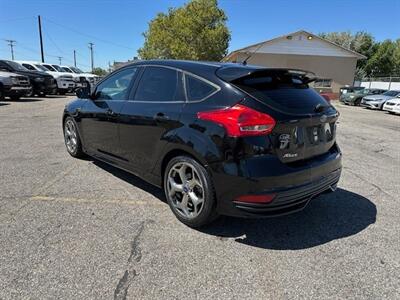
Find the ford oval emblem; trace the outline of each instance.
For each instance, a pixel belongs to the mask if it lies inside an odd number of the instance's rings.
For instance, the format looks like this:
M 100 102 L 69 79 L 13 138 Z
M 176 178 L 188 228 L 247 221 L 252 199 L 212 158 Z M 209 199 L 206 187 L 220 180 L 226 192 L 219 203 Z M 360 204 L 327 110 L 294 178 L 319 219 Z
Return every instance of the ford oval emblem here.
M 326 115 L 322 115 L 320 118 L 320 122 L 325 123 L 327 120 L 327 116 Z

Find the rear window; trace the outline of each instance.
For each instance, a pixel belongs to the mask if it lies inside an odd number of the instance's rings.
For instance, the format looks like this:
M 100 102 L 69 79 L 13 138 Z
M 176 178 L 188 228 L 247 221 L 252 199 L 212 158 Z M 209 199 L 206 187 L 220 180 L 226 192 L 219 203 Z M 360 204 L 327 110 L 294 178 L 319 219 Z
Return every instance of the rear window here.
M 216 87 L 204 81 L 193 76 L 185 74 L 186 82 L 186 87 L 188 99 L 188 101 L 198 101 L 202 100 L 206 98 L 215 92 L 218 89 Z
M 329 106 L 330 104 L 313 89 L 308 86 L 303 80 L 302 77 L 282 71 L 280 72 L 256 73 L 248 77 L 240 78 L 232 83 L 254 97 L 271 107 L 278 110 L 290 113 L 296 114 L 313 113 L 318 105 Z

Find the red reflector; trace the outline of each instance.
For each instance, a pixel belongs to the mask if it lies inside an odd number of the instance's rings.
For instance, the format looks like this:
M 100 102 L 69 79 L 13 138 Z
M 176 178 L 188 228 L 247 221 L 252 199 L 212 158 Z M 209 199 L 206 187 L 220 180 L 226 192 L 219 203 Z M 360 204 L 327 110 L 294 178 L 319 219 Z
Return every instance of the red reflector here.
M 234 200 L 240 202 L 253 203 L 268 203 L 272 201 L 275 198 L 276 194 L 267 194 L 265 195 L 244 195 L 239 197 Z
M 273 129 L 276 123 L 274 119 L 270 116 L 245 106 L 238 104 L 229 108 L 210 111 L 200 112 L 197 115 L 199 119 L 206 120 L 220 124 L 226 129 L 228 135 L 233 137 L 256 136 L 269 134 Z

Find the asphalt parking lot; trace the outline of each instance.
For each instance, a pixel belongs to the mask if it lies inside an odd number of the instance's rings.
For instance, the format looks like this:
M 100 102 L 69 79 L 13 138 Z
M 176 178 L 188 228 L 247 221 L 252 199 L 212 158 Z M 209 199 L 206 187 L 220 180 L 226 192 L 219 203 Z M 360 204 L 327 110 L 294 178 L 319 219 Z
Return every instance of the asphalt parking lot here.
M 165 202 L 162 192 L 132 175 L 92 160 L 77 160 L 69 156 L 64 148 L 61 124 L 61 115 L 64 105 L 71 97 L 65 98 L 56 96 L 17 102 L 0 102 L 0 299 L 171 299 L 175 298 L 202 299 L 245 298 L 249 299 L 328 298 L 400 299 L 400 116 L 360 108 L 337 105 L 341 115 L 338 127 L 338 139 L 344 155 L 342 178 L 337 192 L 314 200 L 304 211 L 293 215 L 273 219 L 255 220 L 221 218 L 215 224 L 200 231 L 191 229 L 178 222 Z

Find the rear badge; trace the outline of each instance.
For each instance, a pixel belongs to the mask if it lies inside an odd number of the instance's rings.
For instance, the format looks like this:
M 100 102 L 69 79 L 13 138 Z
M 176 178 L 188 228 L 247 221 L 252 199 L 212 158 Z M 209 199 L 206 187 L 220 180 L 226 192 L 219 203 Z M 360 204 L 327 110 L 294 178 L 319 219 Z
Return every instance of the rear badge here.
M 287 153 L 282 157 L 285 158 L 293 158 L 298 156 L 298 154 L 296 153 Z
M 280 145 L 280 149 L 284 149 L 288 148 L 288 147 L 290 140 L 290 135 L 288 134 L 281 134 L 279 137 Z

